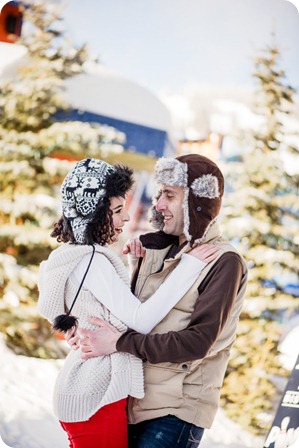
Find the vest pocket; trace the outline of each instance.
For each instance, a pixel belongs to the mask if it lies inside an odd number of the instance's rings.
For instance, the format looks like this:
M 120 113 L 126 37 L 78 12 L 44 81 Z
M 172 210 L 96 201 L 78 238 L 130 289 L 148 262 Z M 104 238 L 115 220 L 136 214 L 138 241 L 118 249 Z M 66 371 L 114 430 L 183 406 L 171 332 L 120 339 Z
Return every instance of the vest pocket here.
M 136 406 L 144 410 L 148 409 L 174 408 L 179 407 L 184 403 L 183 390 L 183 384 L 189 369 L 185 369 L 188 363 L 184 363 L 180 364 L 172 364 L 171 367 L 149 364 L 145 364 L 145 397 L 137 401 Z

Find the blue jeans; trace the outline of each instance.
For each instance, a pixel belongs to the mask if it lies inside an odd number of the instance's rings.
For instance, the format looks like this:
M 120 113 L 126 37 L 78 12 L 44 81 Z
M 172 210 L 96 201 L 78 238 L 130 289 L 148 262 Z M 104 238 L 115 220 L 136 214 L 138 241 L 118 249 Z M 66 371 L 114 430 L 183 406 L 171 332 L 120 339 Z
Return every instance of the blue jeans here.
M 204 429 L 183 421 L 172 415 L 168 415 L 166 416 L 146 421 L 133 425 L 129 425 L 129 448 L 197 448 L 201 440 L 204 430 Z

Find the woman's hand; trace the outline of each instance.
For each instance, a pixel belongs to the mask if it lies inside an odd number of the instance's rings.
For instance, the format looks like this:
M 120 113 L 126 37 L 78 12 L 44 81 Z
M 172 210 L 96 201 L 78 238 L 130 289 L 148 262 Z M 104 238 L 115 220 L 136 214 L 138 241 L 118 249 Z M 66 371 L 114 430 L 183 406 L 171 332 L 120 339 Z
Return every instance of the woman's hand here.
M 220 250 L 219 246 L 217 246 L 209 244 L 202 244 L 195 247 L 190 251 L 189 250 L 188 255 L 194 256 L 196 258 L 208 264 L 219 256 Z
M 145 250 L 142 245 L 138 237 L 136 237 L 128 240 L 125 244 L 123 248 L 123 254 L 130 254 L 138 258 L 140 257 L 144 257 L 145 253 Z
M 80 346 L 80 336 L 76 333 L 77 327 L 73 327 L 65 333 L 65 339 L 68 344 L 72 350 L 77 350 Z

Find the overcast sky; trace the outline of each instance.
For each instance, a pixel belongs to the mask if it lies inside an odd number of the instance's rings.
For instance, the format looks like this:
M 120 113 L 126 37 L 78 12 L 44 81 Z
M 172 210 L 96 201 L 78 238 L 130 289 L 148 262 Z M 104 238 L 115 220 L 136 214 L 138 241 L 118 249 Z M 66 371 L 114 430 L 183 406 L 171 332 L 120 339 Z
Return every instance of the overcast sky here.
M 248 86 L 252 85 L 252 59 L 258 50 L 271 42 L 271 33 L 275 30 L 276 40 L 282 53 L 281 66 L 286 71 L 288 80 L 294 87 L 299 88 L 299 15 L 295 6 L 287 0 L 125 0 L 64 0 L 66 28 L 76 44 L 87 42 L 92 53 L 99 56 L 102 63 L 109 68 L 130 79 L 136 81 L 154 91 L 159 92 L 166 89 L 173 93 L 190 84 L 213 85 Z

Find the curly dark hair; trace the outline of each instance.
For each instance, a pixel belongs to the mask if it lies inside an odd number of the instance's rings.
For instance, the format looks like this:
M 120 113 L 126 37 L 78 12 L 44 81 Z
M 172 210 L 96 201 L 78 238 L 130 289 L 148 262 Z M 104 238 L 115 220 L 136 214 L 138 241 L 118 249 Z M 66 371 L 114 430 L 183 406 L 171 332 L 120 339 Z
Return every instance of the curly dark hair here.
M 90 220 L 86 227 L 83 244 L 86 245 L 91 245 L 95 243 L 101 245 L 105 245 L 112 239 L 115 234 L 112 217 L 112 212 L 110 209 L 110 198 L 118 196 L 124 197 L 132 187 L 134 182 L 132 169 L 126 166 L 118 165 L 114 166 L 115 171 L 107 177 L 105 188 L 106 188 L 106 196 L 100 200 L 95 211 L 88 216 L 84 216 Z M 56 238 L 58 242 L 69 242 L 74 244 L 78 244 L 74 236 L 70 220 L 63 215 L 54 225 L 54 229 L 49 236 Z

